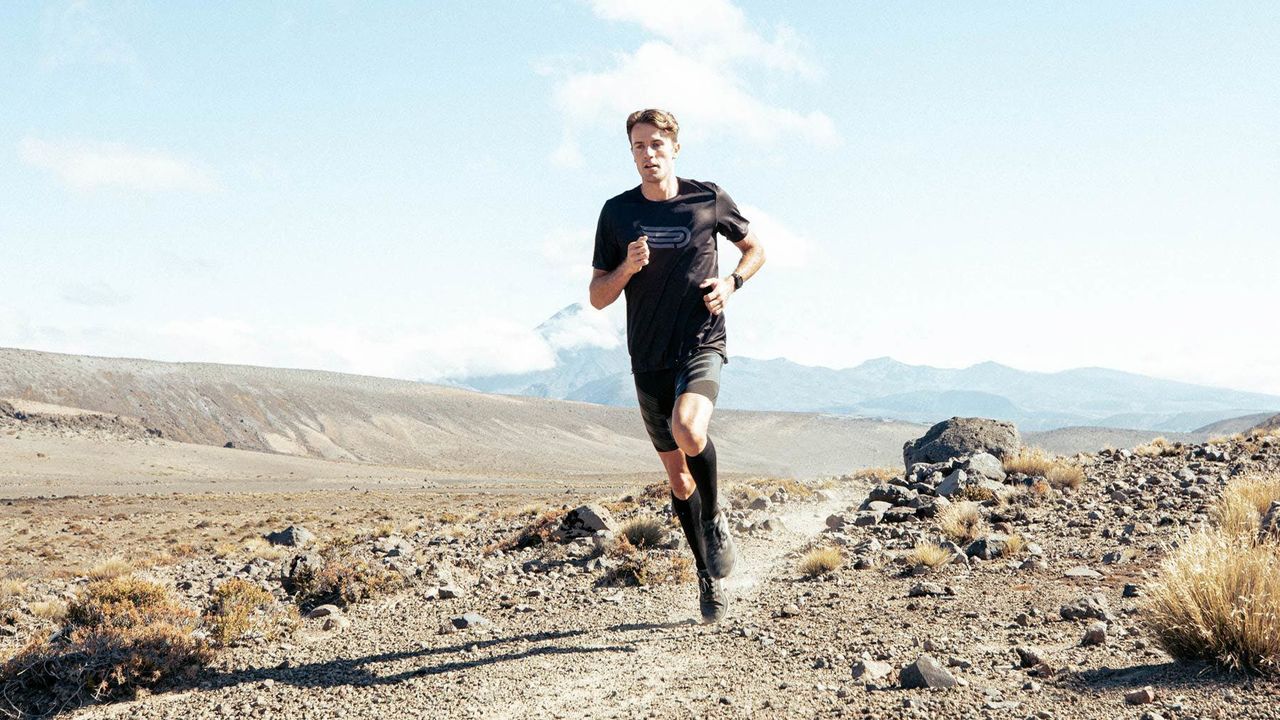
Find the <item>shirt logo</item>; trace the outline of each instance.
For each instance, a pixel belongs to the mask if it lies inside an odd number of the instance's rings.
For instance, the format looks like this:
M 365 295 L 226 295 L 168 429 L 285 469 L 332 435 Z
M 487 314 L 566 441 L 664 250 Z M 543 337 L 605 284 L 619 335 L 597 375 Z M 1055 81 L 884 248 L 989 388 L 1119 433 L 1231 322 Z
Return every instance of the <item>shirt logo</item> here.
M 684 247 L 690 242 L 691 236 L 690 231 L 683 227 L 654 227 L 641 225 L 640 229 L 648 238 L 648 245 L 652 248 L 667 248 L 676 249 Z

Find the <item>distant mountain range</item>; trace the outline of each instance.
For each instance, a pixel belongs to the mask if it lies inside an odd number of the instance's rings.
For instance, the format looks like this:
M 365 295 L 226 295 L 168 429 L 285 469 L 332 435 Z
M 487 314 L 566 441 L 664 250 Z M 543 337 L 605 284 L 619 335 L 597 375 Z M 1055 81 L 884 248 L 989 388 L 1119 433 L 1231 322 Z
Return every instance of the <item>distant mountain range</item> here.
M 806 366 L 784 359 L 761 360 L 734 355 L 725 369 L 718 407 L 733 409 L 814 412 L 895 419 L 927 424 L 953 416 L 980 416 L 1008 420 L 1029 431 L 1078 426 L 1137 429 L 1170 432 L 1197 432 L 1214 423 L 1255 414 L 1280 412 L 1280 396 L 1230 390 L 1165 380 L 1103 368 L 1081 368 L 1052 373 L 1024 371 L 989 361 L 959 370 L 905 364 L 885 356 L 845 369 Z M 450 384 L 491 393 L 565 399 L 617 406 L 632 406 L 636 403 L 624 337 L 619 333 L 606 348 L 602 342 L 557 348 L 554 368 L 530 373 L 449 378 Z M 570 335 L 577 323 L 598 325 L 583 305 L 573 303 L 536 328 L 545 339 Z

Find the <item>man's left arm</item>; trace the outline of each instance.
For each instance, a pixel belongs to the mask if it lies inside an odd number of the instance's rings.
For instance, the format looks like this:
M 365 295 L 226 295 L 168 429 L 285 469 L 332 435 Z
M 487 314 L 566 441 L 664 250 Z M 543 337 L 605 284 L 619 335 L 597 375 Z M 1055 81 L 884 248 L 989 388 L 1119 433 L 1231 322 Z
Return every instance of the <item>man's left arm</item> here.
M 743 278 L 744 283 L 752 277 L 764 263 L 765 257 L 763 246 L 753 230 L 748 230 L 747 236 L 734 244 L 742 254 L 734 272 Z M 735 291 L 735 284 L 731 275 L 723 278 L 708 278 L 699 285 L 705 290 L 704 302 L 713 316 L 722 313 L 726 303 Z

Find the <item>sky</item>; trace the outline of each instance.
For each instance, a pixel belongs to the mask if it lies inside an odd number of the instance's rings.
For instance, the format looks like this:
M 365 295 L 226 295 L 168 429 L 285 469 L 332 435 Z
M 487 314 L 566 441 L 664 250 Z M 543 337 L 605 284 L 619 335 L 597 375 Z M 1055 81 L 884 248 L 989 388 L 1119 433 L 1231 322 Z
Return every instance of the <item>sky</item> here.
M 718 0 L 391 3 L 6 2 L 0 13 L 0 346 L 83 354 L 314 368 L 422 380 L 549 367 L 558 348 L 618 342 L 624 301 L 583 315 L 580 329 L 545 340 L 533 328 L 567 305 L 587 302 L 594 228 L 603 201 L 639 183 L 624 133 L 627 112 L 652 105 L 672 110 L 682 123 L 678 175 L 718 182 L 739 204 L 766 250 L 767 264 L 728 303 L 729 354 L 843 368 L 886 355 L 908 363 L 957 368 L 988 360 L 1035 372 L 1099 366 L 1196 383 L 1280 394 L 1280 333 L 1275 332 L 1280 252 L 1280 4 L 1273 2 L 919 2 L 779 3 Z M 722 239 L 720 273 L 731 273 L 739 252 Z

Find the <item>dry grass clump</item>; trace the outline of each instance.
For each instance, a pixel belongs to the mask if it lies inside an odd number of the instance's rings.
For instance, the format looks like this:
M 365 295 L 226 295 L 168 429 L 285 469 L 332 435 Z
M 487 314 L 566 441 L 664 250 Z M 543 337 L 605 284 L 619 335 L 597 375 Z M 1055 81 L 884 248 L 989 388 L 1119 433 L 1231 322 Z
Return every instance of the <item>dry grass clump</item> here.
M 932 542 L 924 541 L 917 544 L 906 556 L 907 562 L 913 566 L 925 566 L 935 568 L 947 563 L 950 559 L 953 553 Z
M 1005 538 L 1005 548 L 1004 555 L 1008 557 L 1015 557 L 1025 553 L 1027 546 L 1027 541 L 1021 534 L 1012 534 Z
M 1079 489 L 1083 483 L 1085 478 L 1083 471 L 1080 467 L 1063 463 L 1056 463 L 1045 473 L 1044 478 L 1050 487 L 1059 490 L 1069 488 L 1073 490 Z
M 1154 438 L 1146 444 L 1140 445 L 1133 449 L 1133 454 L 1144 457 L 1159 457 L 1180 455 L 1182 452 L 1181 444 L 1172 443 L 1162 436 Z
M 1239 478 L 1229 483 L 1213 512 L 1217 525 L 1193 535 L 1164 561 L 1160 579 L 1148 588 L 1147 621 L 1164 649 L 1178 659 L 1211 662 L 1227 668 L 1271 675 L 1280 674 L 1280 544 L 1275 535 L 1257 537 L 1262 512 L 1275 499 L 1280 499 L 1280 476 Z
M 693 581 L 694 576 L 692 561 L 684 554 L 666 550 L 648 551 L 632 545 L 625 535 L 619 534 L 607 550 L 607 554 L 617 562 L 600 580 L 600 584 L 616 586 L 636 586 L 678 583 Z
M 1251 538 L 1257 535 L 1262 517 L 1273 501 L 1280 500 L 1280 475 L 1274 476 L 1248 476 L 1234 479 L 1224 488 L 1223 493 L 1213 508 L 1212 515 L 1218 528 L 1227 535 Z
M 38 637 L 0 666 L 0 694 L 19 715 L 45 716 L 91 702 L 129 696 L 166 679 L 194 670 L 212 657 L 207 644 L 193 634 L 198 625 L 196 612 L 179 604 L 162 585 L 128 576 L 94 581 L 68 609 L 64 631 L 52 637 Z
M 833 572 L 843 564 L 844 557 L 838 548 L 828 546 L 811 550 L 802 557 L 798 564 L 798 571 L 808 577 L 815 577 Z
M 505 552 L 529 547 L 540 546 L 550 541 L 551 536 L 559 527 L 568 511 L 567 509 L 558 509 L 543 512 L 532 522 L 514 534 L 487 549 L 489 551 L 500 550 Z
M 350 554 L 339 544 L 321 550 L 322 566 L 317 570 L 302 567 L 293 575 L 290 588 L 296 604 L 305 610 L 324 604 L 349 605 L 397 590 L 404 585 L 404 576 Z
M 1032 447 L 1022 446 L 1016 453 L 1006 456 L 1003 460 L 1003 467 L 1006 473 L 1020 473 L 1034 477 L 1043 477 L 1055 463 L 1054 458 L 1038 447 Z
M 54 599 L 52 600 L 31 602 L 28 607 L 33 616 L 56 623 L 64 620 L 68 611 L 68 604 L 62 600 Z
M 668 535 L 667 531 L 662 522 L 655 517 L 649 516 L 640 516 L 632 519 L 623 524 L 618 533 L 627 539 L 630 544 L 638 548 L 655 547 L 659 546 L 666 542 Z
M 739 508 L 748 508 L 756 499 L 767 496 L 760 489 L 752 485 L 744 483 L 735 483 L 729 490 L 729 497 L 732 507 Z
M 20 597 L 26 593 L 28 589 L 27 583 L 21 579 L 13 578 L 0 579 L 0 602 L 8 598 L 15 598 Z
M 962 488 L 958 494 L 959 499 L 981 503 L 998 501 L 1000 498 L 995 491 L 988 487 L 980 485 L 967 485 Z
M 375 528 L 372 534 L 374 538 L 384 538 L 389 537 L 395 534 L 397 528 L 395 523 L 391 521 L 384 521 Z
M 203 618 L 211 638 L 219 645 L 225 645 L 246 635 L 251 631 L 264 630 L 273 624 L 273 619 L 268 613 L 276 603 L 271 594 L 259 587 L 241 578 L 232 578 L 215 588 L 209 599 Z
M 852 479 L 856 481 L 865 481 L 873 483 L 888 483 L 896 479 L 903 477 L 904 473 L 900 470 L 892 467 L 871 467 L 857 470 L 852 474 Z
M 133 567 L 129 562 L 118 556 L 113 556 L 99 563 L 89 570 L 87 576 L 92 580 L 104 580 L 119 577 L 133 572 Z
M 964 501 L 951 504 L 942 510 L 936 518 L 938 524 L 943 533 L 951 540 L 959 544 L 968 543 L 986 535 L 989 531 L 988 525 L 982 515 L 979 503 L 971 501 Z
M 793 478 L 782 478 L 772 477 L 752 481 L 752 483 L 763 492 L 771 495 L 774 490 L 783 489 L 791 500 L 807 500 L 816 496 L 816 491 L 808 485 Z

